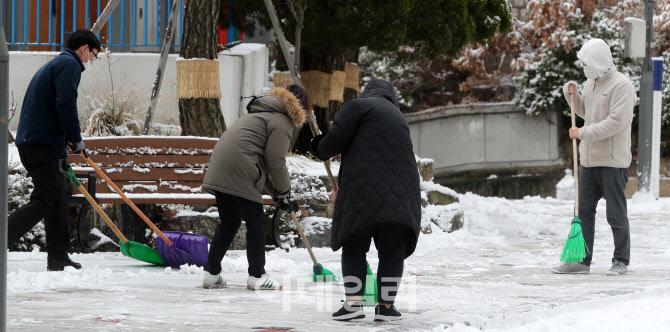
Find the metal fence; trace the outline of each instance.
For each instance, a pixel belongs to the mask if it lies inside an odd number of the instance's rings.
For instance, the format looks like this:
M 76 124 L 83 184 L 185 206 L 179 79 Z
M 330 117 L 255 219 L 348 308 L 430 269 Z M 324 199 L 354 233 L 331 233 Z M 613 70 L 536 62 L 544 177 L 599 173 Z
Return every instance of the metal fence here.
M 2 0 L 2 11 L 1 24 L 5 26 L 7 42 L 11 50 L 24 50 L 43 51 L 63 49 L 68 36 L 76 30 L 91 27 L 111 0 Z M 119 4 L 98 36 L 103 46 L 118 51 L 158 51 L 163 41 L 165 28 L 171 13 L 172 0 L 122 0 Z M 241 35 L 231 26 L 218 41 L 226 45 L 233 44 L 239 41 Z M 179 19 L 172 46 L 178 49 L 181 43 L 183 16 L 183 3 L 179 8 Z M 226 4 L 228 9 L 232 0 L 227 0 Z

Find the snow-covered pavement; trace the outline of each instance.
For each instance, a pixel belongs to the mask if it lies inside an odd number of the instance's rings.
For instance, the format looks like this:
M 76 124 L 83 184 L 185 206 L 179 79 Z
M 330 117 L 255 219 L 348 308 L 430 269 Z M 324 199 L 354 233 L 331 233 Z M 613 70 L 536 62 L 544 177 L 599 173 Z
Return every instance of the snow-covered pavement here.
M 451 234 L 439 232 L 421 236 L 416 253 L 406 261 L 404 284 L 396 304 L 404 318 L 399 324 L 374 324 L 372 308 L 365 309 L 369 317 L 358 323 L 341 323 L 330 320 L 330 314 L 339 307 L 343 294 L 342 286 L 337 284 L 315 284 L 310 281 L 311 266 L 306 249 L 268 252 L 266 268 L 272 276 L 285 278 L 287 288 L 280 292 L 252 292 L 240 287 L 212 290 L 201 289 L 202 270 L 191 266 L 178 270 L 149 266 L 116 254 L 74 255 L 73 259 L 82 263 L 84 270 L 58 273 L 46 272 L 45 253 L 10 253 L 8 265 L 8 328 L 12 331 L 91 330 L 176 331 L 258 331 L 268 329 L 300 331 L 403 331 L 407 330 L 458 331 L 494 330 L 501 331 L 670 331 L 670 317 L 667 313 L 670 297 L 670 198 L 654 201 L 629 201 L 632 254 L 629 274 L 622 277 L 605 277 L 613 249 L 611 232 L 605 218 L 604 201 L 600 203 L 597 223 L 594 261 L 590 275 L 566 276 L 549 274 L 549 268 L 556 264 L 571 222 L 572 202 L 553 199 L 531 198 L 520 200 L 481 197 L 468 194 L 460 197 L 466 220 L 464 228 Z M 243 285 L 246 279 L 246 257 L 243 251 L 233 251 L 222 263 L 230 284 Z M 339 254 L 321 247 L 314 252 L 324 266 L 339 274 Z M 378 263 L 373 246 L 368 257 L 374 269 Z

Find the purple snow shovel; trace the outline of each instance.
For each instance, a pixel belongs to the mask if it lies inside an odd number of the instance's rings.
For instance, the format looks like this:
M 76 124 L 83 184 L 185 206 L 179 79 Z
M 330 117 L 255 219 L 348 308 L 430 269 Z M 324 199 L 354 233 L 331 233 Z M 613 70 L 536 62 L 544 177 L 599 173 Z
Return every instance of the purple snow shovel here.
M 161 232 L 144 214 L 106 175 L 88 156 L 83 153 L 81 155 L 87 162 L 122 198 L 147 224 L 160 237 L 156 240 L 157 250 L 159 255 L 164 261 L 168 265 L 172 267 L 178 267 L 184 264 L 196 265 L 202 267 L 206 264 L 208 256 L 208 244 L 209 240 L 206 236 L 189 233 L 179 232 Z
M 172 231 L 167 231 L 162 233 L 174 243 L 172 247 L 161 238 L 157 238 L 156 242 L 156 246 L 159 254 L 166 264 L 173 267 L 178 267 L 186 263 L 203 267 L 206 265 L 208 257 L 208 245 L 209 239 L 205 236 L 196 234 Z M 170 248 L 181 248 L 173 250 Z

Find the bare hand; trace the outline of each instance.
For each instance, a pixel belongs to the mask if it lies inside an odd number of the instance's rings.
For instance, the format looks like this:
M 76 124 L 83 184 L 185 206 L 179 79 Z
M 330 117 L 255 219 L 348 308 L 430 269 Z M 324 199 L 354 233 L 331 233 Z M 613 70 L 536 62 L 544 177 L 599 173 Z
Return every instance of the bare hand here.
M 572 139 L 574 139 L 578 138 L 579 132 L 579 128 L 577 127 L 571 127 L 569 130 L 569 137 Z
M 568 89 L 568 93 L 570 94 L 574 94 L 575 92 L 575 88 L 574 84 L 569 84 Z

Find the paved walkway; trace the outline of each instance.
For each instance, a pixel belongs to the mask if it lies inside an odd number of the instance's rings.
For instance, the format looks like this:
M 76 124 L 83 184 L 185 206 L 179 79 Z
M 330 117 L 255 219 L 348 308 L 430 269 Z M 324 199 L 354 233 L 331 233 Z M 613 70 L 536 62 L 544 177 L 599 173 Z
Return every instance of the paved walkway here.
M 398 324 L 377 324 L 372 322 L 373 308 L 366 309 L 368 316 L 363 322 L 345 323 L 331 321 L 330 314 L 339 308 L 344 289 L 338 284 L 315 284 L 310 281 L 310 262 L 306 250 L 277 251 L 267 254 L 267 270 L 273 276 L 286 278 L 286 289 L 280 292 L 253 292 L 240 287 L 212 290 L 201 289 L 201 270 L 193 267 L 175 270 L 145 265 L 114 253 L 73 255 L 84 267 L 82 271 L 45 272 L 46 253 L 10 253 L 8 264 L 8 330 L 13 331 L 97 330 L 106 331 L 252 331 L 273 330 L 310 331 L 397 331 L 438 329 L 460 323 L 484 329 L 517 324 L 537 316 L 549 316 L 603 303 L 623 301 L 652 294 L 670 294 L 670 199 L 629 204 L 632 236 L 632 253 L 630 273 L 622 277 L 605 277 L 613 247 L 602 201 L 596 229 L 595 256 L 591 274 L 579 276 L 557 276 L 549 273 L 549 268 L 556 264 L 571 220 L 572 202 L 535 198 L 516 201 L 467 195 L 460 199 L 466 215 L 466 227 L 456 233 L 423 235 L 416 253 L 407 261 L 404 282 L 397 304 L 405 319 Z M 243 286 L 246 276 L 246 255 L 236 250 L 223 260 L 223 266 L 230 283 Z M 339 254 L 320 247 L 315 254 L 325 267 L 340 273 Z M 368 257 L 373 269 L 378 264 L 373 247 Z

